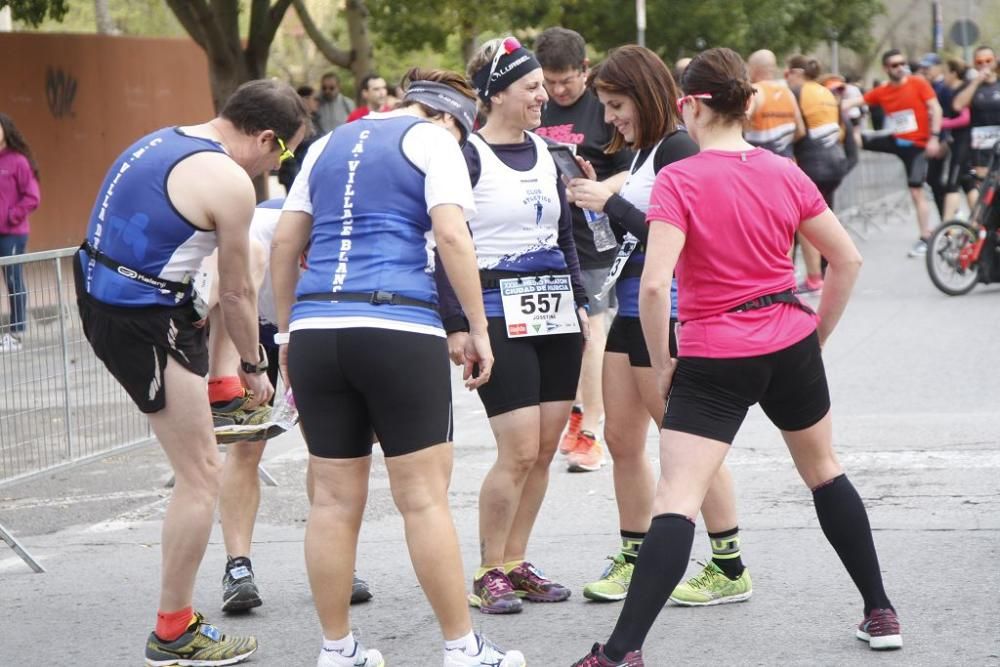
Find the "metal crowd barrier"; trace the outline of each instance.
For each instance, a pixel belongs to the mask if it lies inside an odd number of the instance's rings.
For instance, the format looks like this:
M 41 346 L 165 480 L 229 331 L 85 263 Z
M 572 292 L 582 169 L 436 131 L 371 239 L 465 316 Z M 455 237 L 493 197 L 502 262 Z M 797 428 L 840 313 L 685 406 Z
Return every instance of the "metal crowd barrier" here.
M 61 468 L 80 464 L 152 441 L 148 423 L 123 390 L 95 356 L 85 338 L 77 313 L 71 263 L 75 248 L 0 258 L 0 270 L 5 274 L 21 270 L 27 307 L 23 319 L 14 295 L 5 292 L 0 313 L 0 487 Z M 0 536 L 37 572 L 43 571 L 41 567 L 0 524 Z M 5 336 L 9 333 L 21 337 L 18 344 Z M 18 332 L 20 323 L 13 320 L 24 319 L 22 332 Z
M 873 230 L 881 230 L 886 223 L 897 221 L 903 222 L 915 219 L 915 214 L 906 184 L 906 175 L 901 161 L 896 156 L 862 150 L 858 163 L 842 182 L 835 195 L 835 210 L 848 231 L 863 241 L 868 239 Z

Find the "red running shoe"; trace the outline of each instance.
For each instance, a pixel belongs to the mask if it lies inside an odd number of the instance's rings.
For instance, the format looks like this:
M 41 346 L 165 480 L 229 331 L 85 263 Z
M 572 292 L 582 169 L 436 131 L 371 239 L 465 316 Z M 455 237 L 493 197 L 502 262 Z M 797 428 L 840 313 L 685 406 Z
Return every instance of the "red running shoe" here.
M 902 648 L 902 641 L 900 623 L 894 610 L 890 608 L 885 609 L 875 609 L 871 610 L 857 628 L 856 637 L 869 643 L 870 648 L 874 650 L 890 650 Z
M 596 642 L 592 648 L 590 653 L 580 660 L 574 663 L 571 667 L 644 667 L 644 662 L 640 650 L 631 651 L 620 661 L 613 661 L 604 654 L 604 646 Z

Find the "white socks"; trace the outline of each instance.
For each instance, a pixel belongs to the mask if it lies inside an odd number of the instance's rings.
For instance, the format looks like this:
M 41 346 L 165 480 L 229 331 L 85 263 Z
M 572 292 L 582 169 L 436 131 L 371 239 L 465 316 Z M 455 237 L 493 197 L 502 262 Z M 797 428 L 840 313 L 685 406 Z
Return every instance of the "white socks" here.
M 480 650 L 479 643 L 473 630 L 466 635 L 454 640 L 445 640 L 445 651 L 462 650 L 467 656 L 475 656 L 479 654 Z
M 346 656 L 350 656 L 354 654 L 356 649 L 356 642 L 351 631 L 347 636 L 338 640 L 329 640 L 324 637 L 323 646 L 323 650 L 339 653 Z

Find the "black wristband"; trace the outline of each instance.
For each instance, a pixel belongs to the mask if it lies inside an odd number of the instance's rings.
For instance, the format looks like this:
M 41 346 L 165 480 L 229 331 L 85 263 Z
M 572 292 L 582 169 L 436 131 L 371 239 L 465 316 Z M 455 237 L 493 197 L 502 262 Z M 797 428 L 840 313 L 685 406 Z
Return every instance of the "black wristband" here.
M 447 334 L 459 332 L 470 332 L 470 327 L 467 318 L 463 315 L 453 315 L 443 319 L 443 326 Z

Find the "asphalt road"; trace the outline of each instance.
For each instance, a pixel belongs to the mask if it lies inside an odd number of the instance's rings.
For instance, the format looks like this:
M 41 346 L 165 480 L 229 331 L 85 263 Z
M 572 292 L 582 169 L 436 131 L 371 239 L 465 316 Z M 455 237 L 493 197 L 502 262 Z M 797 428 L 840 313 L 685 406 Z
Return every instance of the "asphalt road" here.
M 737 482 L 744 557 L 754 578 L 754 596 L 748 603 L 701 609 L 666 608 L 651 633 L 645 650 L 647 665 L 1000 665 L 1000 566 L 1000 287 L 980 287 L 965 297 L 947 298 L 931 286 L 922 262 L 904 256 L 915 236 L 912 223 L 895 220 L 860 244 L 867 261 L 851 307 L 825 351 L 833 396 L 836 445 L 846 469 L 868 505 L 887 589 L 903 621 L 904 650 L 877 655 L 852 636 L 862 611 L 859 597 L 818 527 L 808 492 L 799 480 L 776 432 L 754 408 L 728 458 Z M 152 627 L 157 596 L 160 522 L 167 501 L 169 470 L 158 448 L 151 447 L 0 490 L 0 519 L 49 570 L 36 575 L 0 543 L 0 665 L 140 665 L 144 638 Z M 603 558 L 617 548 L 617 527 L 609 466 L 593 474 L 568 474 L 558 459 L 528 557 L 575 592 L 565 604 L 529 605 L 521 615 L 496 618 L 473 613 L 474 624 L 503 646 L 522 649 L 531 666 L 568 665 L 609 634 L 620 606 L 585 602 L 580 588 L 603 570 Z M 314 665 L 321 638 L 305 575 L 301 545 L 307 509 L 303 483 L 305 449 L 298 434 L 286 434 L 269 445 L 264 464 L 280 486 L 265 488 L 252 556 L 266 604 L 248 616 L 224 619 L 218 610 L 224 551 L 216 528 L 199 580 L 195 604 L 228 632 L 255 632 L 262 644 L 251 665 Z M 441 665 L 439 634 L 405 554 L 401 522 L 391 503 L 384 466 L 377 458 L 360 549 L 359 573 L 372 583 L 375 599 L 353 609 L 353 621 L 365 643 L 381 649 L 392 667 Z M 495 448 L 479 400 L 456 386 L 456 464 L 451 497 L 468 573 L 476 564 L 478 488 Z M 693 556 L 703 559 L 710 551 L 700 526 Z M 656 433 L 650 430 L 648 455 L 657 458 Z

